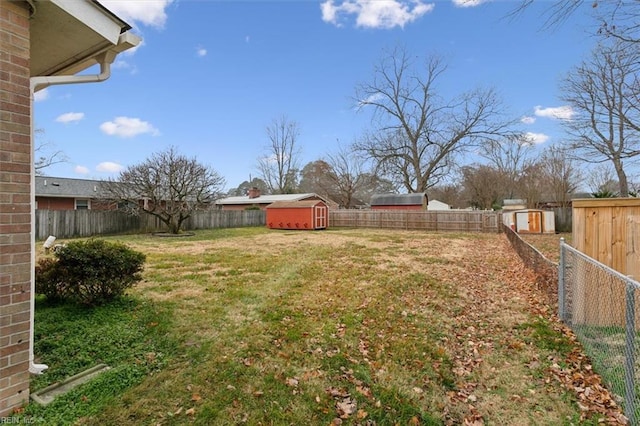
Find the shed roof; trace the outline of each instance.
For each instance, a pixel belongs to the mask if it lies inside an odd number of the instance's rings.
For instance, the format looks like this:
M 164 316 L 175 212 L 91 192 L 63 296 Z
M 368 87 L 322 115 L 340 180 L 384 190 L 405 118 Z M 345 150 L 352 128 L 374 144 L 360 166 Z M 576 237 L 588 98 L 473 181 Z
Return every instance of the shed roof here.
M 40 176 L 35 176 L 35 192 L 36 196 L 62 197 L 73 197 L 96 198 L 100 198 L 102 181 L 82 179 L 64 178 Z
M 301 200 L 299 201 L 277 201 L 271 204 L 266 207 L 267 209 L 276 208 L 306 208 L 313 207 L 321 203 L 327 205 L 321 200 Z
M 389 194 L 374 194 L 371 199 L 370 206 L 391 205 L 421 205 L 427 201 L 427 197 L 426 193 L 421 193 L 399 194 L 387 193 Z

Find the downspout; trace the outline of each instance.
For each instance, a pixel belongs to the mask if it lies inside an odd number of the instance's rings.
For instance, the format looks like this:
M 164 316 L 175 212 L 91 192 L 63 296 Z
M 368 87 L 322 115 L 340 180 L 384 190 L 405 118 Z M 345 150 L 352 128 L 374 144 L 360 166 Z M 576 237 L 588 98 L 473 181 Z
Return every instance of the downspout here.
M 36 266 L 35 226 L 35 136 L 33 106 L 34 100 L 34 93 L 49 86 L 54 85 L 89 83 L 101 82 L 107 80 L 111 74 L 111 65 L 117 53 L 112 51 L 106 51 L 95 58 L 100 65 L 100 73 L 95 75 L 48 76 L 38 76 L 30 78 L 31 144 L 31 183 L 30 187 L 31 209 L 31 273 L 30 282 L 31 286 L 30 303 L 30 331 L 29 354 L 29 372 L 33 374 L 42 374 L 48 367 L 47 365 L 34 363 L 34 326 L 35 304 L 35 264 Z

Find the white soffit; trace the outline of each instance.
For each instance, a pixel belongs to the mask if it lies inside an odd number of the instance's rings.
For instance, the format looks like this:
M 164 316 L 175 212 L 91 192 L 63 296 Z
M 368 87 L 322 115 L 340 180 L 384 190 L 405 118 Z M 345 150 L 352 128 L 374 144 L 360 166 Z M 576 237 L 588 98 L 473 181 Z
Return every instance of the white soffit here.
M 47 0 L 35 2 L 35 11 L 31 19 L 31 76 L 72 75 L 95 64 L 94 56 L 117 45 L 122 41 L 121 36 L 138 38 L 130 34 L 125 33 L 130 27 L 98 3 L 88 0 Z M 136 45 L 135 40 L 129 47 Z

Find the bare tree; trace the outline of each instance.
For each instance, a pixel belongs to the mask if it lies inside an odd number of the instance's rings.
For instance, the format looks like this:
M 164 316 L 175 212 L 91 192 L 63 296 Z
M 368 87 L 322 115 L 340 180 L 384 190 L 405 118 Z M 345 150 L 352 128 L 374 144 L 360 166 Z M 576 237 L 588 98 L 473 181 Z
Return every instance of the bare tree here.
M 517 184 L 519 196 L 526 201 L 526 206 L 529 208 L 537 208 L 542 199 L 545 188 L 544 182 L 542 178 L 541 165 L 538 163 L 530 163 L 523 169 L 519 175 Z
M 560 207 L 568 207 L 571 199 L 571 195 L 576 192 L 581 182 L 582 174 L 574 159 L 572 159 L 562 147 L 552 146 L 544 150 L 538 161 L 542 178 L 547 196 L 551 197 L 553 202 Z
M 451 182 L 449 183 L 445 183 L 431 188 L 428 195 L 428 200 L 437 200 L 445 203 L 455 209 L 458 209 L 468 207 L 468 203 L 463 200 L 463 193 L 464 189 L 460 183 Z
M 518 190 L 517 185 L 522 172 L 533 163 L 532 155 L 534 145 L 530 140 L 523 136 L 519 135 L 515 137 L 500 139 L 488 139 L 479 147 L 478 154 L 488 160 L 491 165 L 504 177 L 506 186 L 504 195 L 508 198 L 513 198 L 515 194 Z
M 362 159 L 358 157 L 357 152 L 340 145 L 336 152 L 327 155 L 327 161 L 330 166 L 332 173 L 328 176 L 333 185 L 335 201 L 343 208 L 353 208 L 354 204 L 355 198 L 370 198 L 371 193 L 381 185 L 376 175 L 367 171 L 366 172 Z
M 298 189 L 302 192 L 311 192 L 327 198 L 334 199 L 334 195 L 335 189 L 333 184 L 333 180 L 330 176 L 333 172 L 331 166 L 325 160 L 319 159 L 307 163 L 302 169 L 300 173 L 300 181 Z
M 493 139 L 508 135 L 513 121 L 504 119 L 504 111 L 495 91 L 479 89 L 469 91 L 452 100 L 446 101 L 440 97 L 435 84 L 447 69 L 441 57 L 432 56 L 427 60 L 423 69 L 415 70 L 414 58 L 401 48 L 397 48 L 384 56 L 376 68 L 371 82 L 362 84 L 356 88 L 356 100 L 360 108 L 370 107 L 374 108 L 373 119 L 376 127 L 371 133 L 356 144 L 357 150 L 376 164 L 378 173 L 401 185 L 409 192 L 424 192 L 431 186 L 435 185 L 449 173 L 456 160 L 456 155 L 489 138 Z
M 36 142 L 34 150 L 34 161 L 35 173 L 39 176 L 43 175 L 45 169 L 55 164 L 66 162 L 68 159 L 64 152 L 56 149 L 53 143 L 46 141 L 42 141 L 42 137 L 44 134 L 44 129 L 38 128 L 34 131 L 36 138 Z
M 503 174 L 493 167 L 486 165 L 472 165 L 462 167 L 461 170 L 463 188 L 463 195 L 469 205 L 478 209 L 492 209 L 503 201 L 504 193 L 504 184 L 505 178 Z
M 640 10 L 637 1 L 621 0 L 556 0 L 549 3 L 543 17 L 543 28 L 550 29 L 563 24 L 573 15 L 577 13 L 582 9 L 587 13 L 591 13 L 597 23 L 594 33 L 619 40 L 624 43 L 630 43 L 634 44 L 640 42 Z M 522 14 L 534 4 L 534 0 L 521 0 L 514 9 L 510 15 L 515 16 Z
M 169 232 L 175 234 L 180 233 L 183 224 L 195 211 L 208 208 L 224 186 L 224 178 L 213 169 L 198 163 L 195 158 L 189 158 L 178 153 L 175 148 L 170 148 L 165 151 L 154 154 L 142 163 L 129 167 L 120 173 L 118 179 L 107 182 L 103 187 L 105 195 L 135 213 L 143 212 L 154 216 L 167 226 Z
M 266 155 L 258 160 L 258 169 L 262 178 L 268 185 L 271 193 L 277 194 L 292 193 L 296 190 L 297 184 L 297 176 L 300 166 L 300 149 L 298 145 L 298 140 L 300 133 L 299 126 L 297 122 L 289 120 L 285 115 L 277 119 L 273 120 L 272 124 L 266 128 L 267 135 L 270 143 L 267 149 Z
M 609 198 L 618 196 L 618 191 L 619 185 L 615 178 L 615 174 L 609 166 L 601 164 L 590 169 L 587 174 L 586 182 L 592 195 L 596 198 Z
M 625 197 L 629 196 L 629 187 L 625 163 L 640 155 L 640 112 L 637 101 L 640 89 L 637 78 L 639 52 L 635 49 L 610 49 L 604 45 L 599 45 L 588 60 L 582 63 L 565 78 L 562 85 L 563 99 L 570 104 L 576 114 L 574 118 L 563 123 L 570 135 L 569 150 L 579 158 L 594 163 L 610 162 L 614 169 L 618 179 L 620 196 Z

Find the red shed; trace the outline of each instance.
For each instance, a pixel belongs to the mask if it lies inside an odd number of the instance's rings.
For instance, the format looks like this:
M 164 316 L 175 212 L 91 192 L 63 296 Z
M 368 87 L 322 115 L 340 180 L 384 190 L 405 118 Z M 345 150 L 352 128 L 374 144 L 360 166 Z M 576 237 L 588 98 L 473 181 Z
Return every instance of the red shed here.
M 303 200 L 299 201 L 277 201 L 271 204 L 266 207 L 266 222 L 268 227 L 272 229 L 288 229 L 311 230 L 324 229 L 328 227 L 328 207 L 326 203 L 320 200 Z

